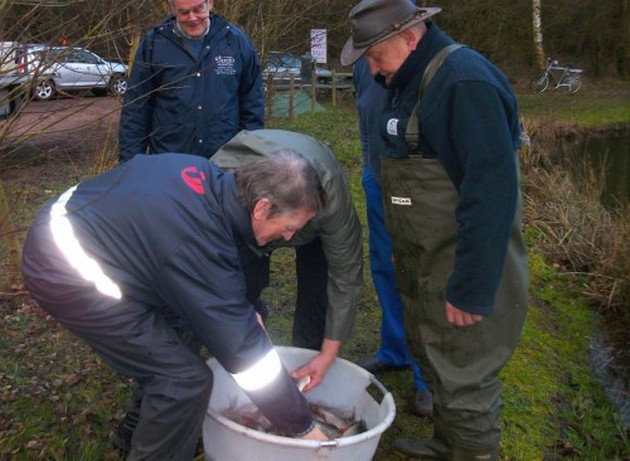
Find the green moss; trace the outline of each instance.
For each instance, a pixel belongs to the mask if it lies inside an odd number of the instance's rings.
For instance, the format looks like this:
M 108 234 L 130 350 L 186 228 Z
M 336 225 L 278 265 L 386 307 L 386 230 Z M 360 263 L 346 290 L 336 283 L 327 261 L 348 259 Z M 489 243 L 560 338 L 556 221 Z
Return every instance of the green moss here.
M 553 267 L 546 264 L 540 255 L 533 254 L 529 257 L 534 304 L 530 310 L 518 350 L 501 374 L 506 388 L 504 395 L 505 409 L 503 416 L 503 453 L 510 459 L 541 459 L 551 456 L 554 446 L 554 438 L 560 442 L 564 450 L 587 459 L 614 459 L 615 453 L 619 453 L 618 442 L 627 444 L 624 431 L 620 430 L 618 418 L 597 382 L 589 362 L 589 348 L 595 322 L 595 313 L 583 300 L 575 296 L 570 281 L 563 278 Z

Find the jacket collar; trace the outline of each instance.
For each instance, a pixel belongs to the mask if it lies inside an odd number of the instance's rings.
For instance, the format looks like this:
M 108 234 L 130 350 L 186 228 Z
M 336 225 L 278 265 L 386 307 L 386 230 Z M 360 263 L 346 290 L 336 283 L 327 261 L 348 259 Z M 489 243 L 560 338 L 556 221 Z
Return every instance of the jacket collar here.
M 211 13 L 209 27 L 202 39 L 205 41 L 223 35 L 230 29 L 228 21 L 222 16 L 216 13 Z M 160 32 L 172 40 L 190 39 L 180 31 L 177 25 L 175 16 L 171 14 L 155 26 L 155 30 Z

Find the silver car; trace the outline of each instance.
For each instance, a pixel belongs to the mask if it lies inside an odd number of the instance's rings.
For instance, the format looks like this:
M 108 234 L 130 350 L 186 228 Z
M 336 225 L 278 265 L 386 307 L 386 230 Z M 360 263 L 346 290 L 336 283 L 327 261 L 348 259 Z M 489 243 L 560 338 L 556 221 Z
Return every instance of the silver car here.
M 23 70 L 33 81 L 33 94 L 36 99 L 43 100 L 51 99 L 57 92 L 72 92 L 86 90 L 91 90 L 96 94 L 104 94 L 108 91 L 115 95 L 123 95 L 127 88 L 127 73 L 128 67 L 124 64 L 107 61 L 89 50 L 82 48 L 73 48 L 62 46 L 29 45 L 24 49 L 22 57 Z

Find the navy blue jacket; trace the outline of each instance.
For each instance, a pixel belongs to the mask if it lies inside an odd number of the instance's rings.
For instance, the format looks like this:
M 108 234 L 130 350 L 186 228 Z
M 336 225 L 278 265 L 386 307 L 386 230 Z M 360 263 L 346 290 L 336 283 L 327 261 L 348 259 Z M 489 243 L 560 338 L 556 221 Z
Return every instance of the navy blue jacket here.
M 469 313 L 487 315 L 492 313 L 495 294 L 499 284 L 519 196 L 518 161 L 516 152 L 520 144 L 520 122 L 516 98 L 506 76 L 484 57 L 470 48 L 461 48 L 449 56 L 426 89 L 417 112 L 421 134 L 419 150 L 426 156 L 439 159 L 461 197 L 456 210 L 456 218 L 460 225 L 453 272 L 449 279 L 446 298 L 455 306 Z M 381 128 L 381 132 L 389 146 L 383 153 L 391 157 L 406 157 L 410 152 L 404 137 L 409 116 L 418 100 L 418 90 L 424 71 L 432 57 L 442 48 L 453 43 L 452 39 L 433 23 L 427 22 L 429 30 L 389 83 Z M 395 131 L 387 122 L 393 119 L 399 119 Z
M 228 372 L 237 373 L 249 368 L 264 356 L 272 347 L 269 338 L 256 319 L 254 308 L 246 299 L 247 290 L 238 249 L 239 245 L 255 245 L 250 215 L 239 199 L 238 189 L 233 173 L 224 173 L 216 166 L 202 157 L 182 154 L 164 154 L 156 156 L 139 155 L 112 170 L 78 185 L 65 207 L 75 236 L 87 254 L 96 259 L 105 274 L 119 287 L 123 297 L 146 305 L 149 310 L 167 306 L 180 317 Z M 249 396 L 274 425 L 290 434 L 306 431 L 312 420 L 306 401 L 285 371 L 264 389 L 248 392 Z M 41 258 L 27 250 L 24 267 L 31 277 L 48 277 L 50 286 L 70 276 L 57 267 L 39 267 Z M 51 203 L 38 216 L 33 226 L 48 226 Z M 55 244 L 45 246 L 46 251 L 55 251 Z
M 355 64 L 353 68 L 353 80 L 357 97 L 356 103 L 360 119 L 359 124 L 361 148 L 363 157 L 363 165 L 368 168 L 373 179 L 380 185 L 380 157 L 388 146 L 381 134 L 380 128 L 382 117 L 385 93 L 385 89 L 377 83 L 371 74 L 367 60 L 363 56 Z
M 177 29 L 174 17 L 169 18 L 149 31 L 140 43 L 131 72 L 121 114 L 119 134 L 120 162 L 125 161 L 139 153 L 185 152 L 209 158 L 222 145 L 243 129 L 256 130 L 264 127 L 264 97 L 260 64 L 254 48 L 245 33 L 219 15 L 213 14 L 208 34 L 202 38 L 202 47 L 198 57 L 193 53 L 188 40 Z

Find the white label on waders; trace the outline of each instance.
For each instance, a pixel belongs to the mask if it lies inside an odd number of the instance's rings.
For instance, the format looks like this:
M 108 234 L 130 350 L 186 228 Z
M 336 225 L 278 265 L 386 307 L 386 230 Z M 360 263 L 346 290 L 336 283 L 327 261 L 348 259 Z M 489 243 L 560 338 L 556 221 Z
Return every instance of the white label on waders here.
M 409 206 L 413 205 L 412 204 L 411 198 L 407 197 L 400 197 L 392 196 L 391 199 L 391 203 L 394 205 Z
M 398 126 L 398 121 L 400 121 L 396 118 L 392 118 L 387 121 L 387 123 L 386 128 L 389 135 L 397 136 L 398 134 L 397 128 Z

